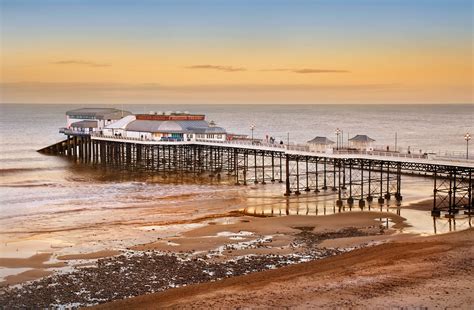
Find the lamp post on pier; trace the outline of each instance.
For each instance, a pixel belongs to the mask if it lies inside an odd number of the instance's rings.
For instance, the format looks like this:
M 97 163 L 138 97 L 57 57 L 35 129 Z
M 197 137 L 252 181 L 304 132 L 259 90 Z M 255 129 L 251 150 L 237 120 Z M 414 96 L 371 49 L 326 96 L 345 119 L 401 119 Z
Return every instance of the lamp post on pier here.
M 469 159 L 469 142 L 471 139 L 471 135 L 468 133 L 467 132 L 464 136 L 464 138 L 466 141 L 466 159 Z
M 338 128 L 337 127 L 335 133 L 337 138 L 336 141 L 337 139 L 336 146 L 337 151 L 339 148 L 339 135 L 341 134 L 341 130 Z
M 253 123 L 250 127 L 251 131 L 251 139 L 253 145 L 254 143 L 254 130 L 256 127 Z

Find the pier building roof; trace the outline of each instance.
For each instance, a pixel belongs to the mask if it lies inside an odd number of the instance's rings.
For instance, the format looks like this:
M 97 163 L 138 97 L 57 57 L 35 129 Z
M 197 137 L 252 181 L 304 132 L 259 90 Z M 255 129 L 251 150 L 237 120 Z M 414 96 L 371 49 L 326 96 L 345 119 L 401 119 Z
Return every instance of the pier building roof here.
M 66 112 L 66 115 L 72 118 L 85 119 L 110 119 L 117 120 L 123 118 L 123 117 L 131 114 L 131 112 L 123 110 L 112 108 L 82 108 L 78 109 L 72 110 Z
M 97 121 L 91 120 L 84 121 L 86 120 L 83 121 L 75 122 L 70 125 L 71 127 L 78 128 L 97 128 L 98 126 L 98 125 Z
M 106 128 L 111 129 L 125 129 L 128 124 L 136 119 L 135 115 L 128 115 L 123 118 L 113 123 L 106 126 Z
M 325 137 L 318 136 L 313 139 L 308 141 L 307 143 L 313 144 L 317 144 L 326 145 L 334 144 L 335 142 L 331 140 L 326 137 Z
M 167 120 L 163 121 L 157 120 L 140 120 L 138 119 L 131 122 L 126 126 L 126 130 L 130 131 L 147 132 L 179 133 L 185 133 L 189 132 L 194 133 L 226 133 L 225 129 L 218 127 L 214 127 L 210 126 L 208 122 L 203 120 Z
M 370 142 L 374 142 L 375 140 L 371 138 L 366 135 L 357 135 L 347 141 L 356 142 L 366 142 L 366 143 Z

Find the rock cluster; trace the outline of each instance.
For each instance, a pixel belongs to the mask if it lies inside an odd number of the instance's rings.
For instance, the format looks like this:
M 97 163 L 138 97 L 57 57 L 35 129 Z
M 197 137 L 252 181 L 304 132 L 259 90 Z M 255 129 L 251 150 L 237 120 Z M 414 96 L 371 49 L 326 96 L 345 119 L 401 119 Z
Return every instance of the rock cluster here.
M 313 246 L 324 239 L 358 235 L 364 234 L 353 229 L 326 235 L 315 234 L 306 229 L 302 229 L 302 233 L 296 236 L 294 247 L 299 247 L 300 251 L 286 255 L 248 255 L 222 261 L 216 261 L 212 255 L 197 256 L 192 253 L 166 253 L 155 251 L 139 252 L 129 251 L 115 257 L 99 259 L 94 267 L 76 267 L 74 271 L 67 273 L 60 273 L 32 282 L 20 286 L 5 288 L 0 291 L 0 308 L 53 308 L 59 306 L 73 308 L 101 303 L 165 290 L 170 288 L 211 281 L 265 270 L 322 258 L 342 253 L 352 249 L 320 249 Z

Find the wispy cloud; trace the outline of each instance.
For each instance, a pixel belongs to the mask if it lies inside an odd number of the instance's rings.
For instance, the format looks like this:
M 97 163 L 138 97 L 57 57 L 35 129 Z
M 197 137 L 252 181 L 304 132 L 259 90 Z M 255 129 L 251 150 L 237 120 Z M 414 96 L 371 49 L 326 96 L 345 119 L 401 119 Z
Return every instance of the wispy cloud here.
M 307 69 L 299 69 L 291 70 L 291 72 L 304 74 L 319 73 L 347 73 L 350 71 L 344 70 L 326 69 L 309 69 L 305 68 Z
M 416 95 L 417 90 L 398 84 L 334 84 L 328 85 L 306 84 L 239 84 L 229 85 L 225 84 L 203 85 L 170 85 L 155 83 L 130 84 L 126 83 L 51 83 L 44 82 L 18 82 L 14 83 L 0 83 L 0 103 L 82 103 L 131 103 L 157 103 L 157 97 L 164 101 L 161 102 L 200 103 L 206 102 L 213 103 L 249 103 L 253 102 L 272 103 L 278 102 L 307 103 L 374 103 L 387 102 L 387 94 L 404 94 L 404 96 Z M 466 93 L 471 94 L 470 86 Z
M 347 70 L 333 69 L 325 69 L 303 68 L 275 68 L 271 69 L 263 69 L 258 71 L 269 72 L 289 72 L 301 74 L 307 74 L 328 73 L 347 73 L 351 72 Z M 210 65 L 207 64 L 203 65 L 197 65 L 187 66 L 184 68 L 191 69 L 196 69 L 215 70 L 227 72 L 247 71 L 247 69 L 243 67 L 224 66 L 220 65 Z
M 294 91 L 298 92 L 303 91 L 312 91 L 335 90 L 340 91 L 347 90 L 352 91 L 356 90 L 365 91 L 375 91 L 395 89 L 399 89 L 406 86 L 399 84 L 334 84 L 328 85 L 306 84 L 236 84 L 232 85 L 214 84 L 198 85 L 200 84 L 184 85 L 170 85 L 155 83 L 142 83 L 138 84 L 118 83 L 88 83 L 34 82 L 14 82 L 12 83 L 0 83 L 0 89 L 7 90 L 40 90 L 65 91 L 69 92 L 73 90 L 80 91 L 95 91 L 99 92 L 116 91 L 120 92 L 135 91 L 190 92 L 273 92 L 277 91 L 286 92 Z
M 308 74 L 327 73 L 347 73 L 351 72 L 347 70 L 331 69 L 323 69 L 303 68 L 299 69 L 289 68 L 278 68 L 274 69 L 263 69 L 260 71 L 273 72 L 289 72 L 301 74 Z
M 51 62 L 52 64 L 61 65 L 74 65 L 92 67 L 109 67 L 110 65 L 111 64 L 99 63 L 91 61 L 81 60 L 74 59 L 70 59 L 68 60 L 64 60 Z
M 242 67 L 225 66 L 219 65 L 191 65 L 193 66 L 188 66 L 184 68 L 191 69 L 206 69 L 222 71 L 227 72 L 231 72 L 246 71 L 246 69 Z

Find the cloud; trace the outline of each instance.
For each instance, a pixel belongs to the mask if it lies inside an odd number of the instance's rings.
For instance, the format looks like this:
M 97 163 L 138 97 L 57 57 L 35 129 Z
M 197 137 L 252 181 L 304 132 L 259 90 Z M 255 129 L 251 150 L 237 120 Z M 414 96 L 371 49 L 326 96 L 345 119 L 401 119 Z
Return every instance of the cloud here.
M 291 70 L 291 72 L 304 74 L 313 73 L 347 73 L 350 71 L 344 70 L 326 69 L 297 69 L 295 70 Z
M 137 84 L 121 83 L 87 83 L 35 82 L 15 82 L 11 83 L 0 83 L 0 89 L 6 90 L 25 91 L 30 90 L 34 92 L 39 91 L 63 91 L 68 93 L 73 92 L 91 91 L 92 92 L 126 92 L 131 91 L 148 92 L 152 91 L 167 92 L 192 92 L 197 93 L 202 92 L 206 93 L 221 92 L 293 92 L 305 91 L 309 92 L 333 90 L 338 91 L 381 91 L 395 89 L 399 89 L 405 85 L 392 83 L 386 84 L 332 84 L 328 85 L 308 84 L 238 84 L 228 85 L 220 84 L 202 85 L 198 84 L 184 85 L 170 85 L 155 83 L 141 83 Z
M 90 61 L 80 60 L 70 59 L 72 60 L 65 60 L 52 62 L 52 64 L 61 65 L 75 65 L 91 67 L 107 67 L 111 65 L 109 64 L 99 63 Z
M 275 84 L 205 84 L 171 85 L 156 83 L 102 83 L 44 82 L 20 82 L 0 83 L 0 103 L 75 103 L 79 104 L 133 103 L 165 104 L 176 103 L 184 104 L 197 103 L 233 103 L 237 104 L 246 103 L 288 103 L 322 103 L 326 104 L 333 103 L 374 103 L 378 104 L 387 103 L 448 103 L 453 102 L 472 103 L 472 84 L 459 85 L 456 89 L 447 87 L 433 91 L 431 86 L 422 88 L 414 85 L 393 83 L 369 83 L 351 84 L 343 83 L 321 84 L 291 84 L 287 83 Z
M 301 74 L 306 74 L 327 73 L 347 73 L 351 72 L 347 70 L 331 69 L 324 69 L 302 68 L 277 68 L 273 69 L 263 69 L 258 71 L 269 72 L 289 72 Z M 243 67 L 224 66 L 218 65 L 191 65 L 184 68 L 191 69 L 217 70 L 219 71 L 230 72 L 247 71 L 247 69 Z
M 231 72 L 246 71 L 246 69 L 242 67 L 223 66 L 219 65 L 191 65 L 193 66 L 188 66 L 184 68 L 191 69 L 206 69 L 222 71 L 227 72 Z
M 275 72 L 289 72 L 301 74 L 308 74 L 327 73 L 347 73 L 351 72 L 347 70 L 331 69 L 319 69 L 305 68 L 299 69 L 283 68 L 280 68 L 276 69 L 264 69 L 260 71 Z
M 370 83 L 350 84 L 344 83 L 322 84 L 291 84 L 287 83 L 275 84 L 205 84 L 171 85 L 156 83 L 113 83 L 33 82 L 20 82 L 0 83 L 0 103 L 75 103 L 80 104 L 89 103 L 93 104 L 106 103 L 147 103 L 154 104 L 159 103 L 168 104 L 172 102 L 187 104 L 192 103 L 303 103 L 410 103 L 445 103 L 453 99 L 452 90 L 445 90 L 445 97 L 440 99 L 437 91 L 436 96 L 430 95 L 430 89 L 419 88 L 411 85 L 392 83 Z M 472 87 L 462 87 L 456 96 L 457 102 L 469 102 L 472 92 Z

